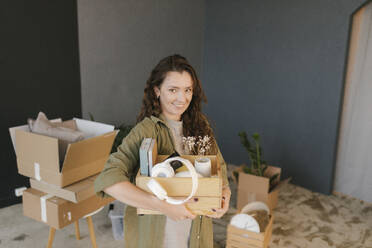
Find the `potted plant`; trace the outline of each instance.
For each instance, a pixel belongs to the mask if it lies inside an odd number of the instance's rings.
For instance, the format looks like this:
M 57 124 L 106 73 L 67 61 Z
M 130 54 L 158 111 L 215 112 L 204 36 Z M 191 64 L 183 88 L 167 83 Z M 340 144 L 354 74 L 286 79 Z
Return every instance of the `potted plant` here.
M 250 161 L 250 166 L 246 165 L 243 165 L 233 172 L 236 181 L 238 185 L 237 204 L 237 209 L 240 209 L 250 202 L 255 201 L 264 201 L 272 210 L 276 207 L 278 199 L 278 185 L 280 178 L 281 168 L 268 165 L 263 159 L 263 153 L 262 148 L 260 145 L 260 137 L 258 133 L 252 134 L 253 143 L 251 143 L 245 131 L 238 134 L 240 137 L 240 141 L 247 151 Z

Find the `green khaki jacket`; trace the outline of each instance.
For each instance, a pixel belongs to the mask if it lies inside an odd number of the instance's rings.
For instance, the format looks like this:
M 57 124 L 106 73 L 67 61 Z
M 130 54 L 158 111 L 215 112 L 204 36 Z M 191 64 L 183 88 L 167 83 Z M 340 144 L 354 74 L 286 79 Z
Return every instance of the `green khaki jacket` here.
M 175 152 L 171 131 L 164 121 L 162 116 L 159 118 L 152 116 L 138 123 L 131 131 L 118 148 L 117 152 L 111 154 L 103 170 L 95 181 L 95 191 L 98 196 L 105 197 L 109 196 L 103 190 L 110 186 L 123 181 L 128 181 L 135 182 L 135 176 L 139 169 L 139 150 L 141 143 L 144 138 L 154 138 L 157 142 L 158 154 L 162 154 L 167 155 Z M 158 248 L 163 246 L 163 241 L 166 216 L 162 215 L 151 215 L 137 216 L 135 207 L 127 206 L 124 215 L 124 227 L 125 247 L 132 248 L 136 247 L 145 248 L 153 247 Z M 189 247 L 194 248 L 213 248 L 213 230 L 212 221 L 209 217 L 201 216 L 197 216 L 192 222 Z M 223 185 L 227 187 L 228 183 L 226 172 L 226 164 L 218 148 L 218 158 L 221 164 L 221 170 L 223 178 Z

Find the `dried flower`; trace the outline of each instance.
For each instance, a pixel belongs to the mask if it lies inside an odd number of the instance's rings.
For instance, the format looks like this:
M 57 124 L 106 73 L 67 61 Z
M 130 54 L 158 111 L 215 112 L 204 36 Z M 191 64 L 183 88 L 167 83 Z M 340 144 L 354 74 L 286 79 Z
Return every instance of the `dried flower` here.
M 211 138 L 207 135 L 203 137 L 201 136 L 196 137 L 192 136 L 186 137 L 182 137 L 183 144 L 185 149 L 187 148 L 190 152 L 196 155 L 205 155 L 211 148 Z

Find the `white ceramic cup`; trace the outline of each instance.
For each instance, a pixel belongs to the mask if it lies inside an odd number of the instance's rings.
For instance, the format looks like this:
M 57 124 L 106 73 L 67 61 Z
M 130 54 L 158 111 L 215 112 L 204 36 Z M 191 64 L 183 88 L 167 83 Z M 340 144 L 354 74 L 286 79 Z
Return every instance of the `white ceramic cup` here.
M 210 177 L 211 175 L 211 162 L 210 158 L 206 157 L 200 157 L 195 159 L 195 170 L 204 177 Z

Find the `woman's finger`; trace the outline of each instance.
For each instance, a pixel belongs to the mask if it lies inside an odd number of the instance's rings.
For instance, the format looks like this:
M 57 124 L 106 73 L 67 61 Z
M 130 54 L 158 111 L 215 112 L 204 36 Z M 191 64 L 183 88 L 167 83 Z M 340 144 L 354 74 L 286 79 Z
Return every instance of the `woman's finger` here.
M 199 199 L 198 197 L 194 197 L 190 199 L 185 203 L 192 203 L 190 204 L 195 203 L 196 203 L 200 200 Z
M 197 216 L 193 214 L 190 210 L 191 209 L 188 209 L 186 205 L 184 205 L 186 212 L 186 213 L 185 217 L 191 219 L 193 219 Z

